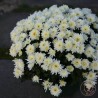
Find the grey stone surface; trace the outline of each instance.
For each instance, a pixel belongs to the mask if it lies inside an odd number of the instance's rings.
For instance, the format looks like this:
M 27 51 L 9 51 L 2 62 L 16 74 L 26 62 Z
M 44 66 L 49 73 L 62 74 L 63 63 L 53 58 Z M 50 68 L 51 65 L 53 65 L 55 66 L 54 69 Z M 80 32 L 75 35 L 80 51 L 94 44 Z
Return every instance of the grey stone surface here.
M 76 7 L 87 7 L 92 9 L 93 11 L 98 12 L 97 8 L 98 10 L 98 0 L 1 0 L 0 5 L 0 11 L 2 9 L 6 12 L 10 11 L 17 7 L 18 5 L 23 4 L 29 5 L 32 6 L 37 6 L 35 5 L 40 6 L 46 6 L 44 5 L 48 6 L 47 5 L 59 4 L 57 5 L 67 4 L 73 6 L 74 7 L 78 6 Z
M 10 47 L 11 43 L 10 38 L 10 34 L 11 30 L 15 27 L 17 21 L 18 21 L 27 17 L 30 13 L 7 13 L 1 16 L 0 17 L 0 48 L 3 48 L 1 47 L 6 48 Z
M 20 80 L 15 78 L 13 74 L 13 70 L 14 66 L 12 62 L 13 61 L 7 60 L 0 60 L 0 98 L 56 98 L 52 96 L 51 97 L 50 93 L 45 93 L 41 85 L 40 87 L 40 84 L 35 84 L 28 80 L 24 82 L 20 83 L 22 82 Z M 61 98 L 98 98 L 98 90 L 96 92 L 93 96 L 89 97 L 86 97 L 81 94 L 80 90 L 79 90 L 72 95 L 60 97 Z M 69 92 L 73 89 L 68 89 L 68 93 Z M 98 89 L 98 87 L 96 88 Z
M 91 8 L 94 12 L 98 12 L 97 8 L 98 10 L 98 0 L 23 0 L 23 3 L 26 4 L 27 4 L 31 6 L 35 6 L 38 5 L 36 6 L 40 5 L 38 6 L 49 5 L 57 4 L 60 5 L 65 4 L 75 7 L 84 7 Z
M 22 2 L 22 0 L 1 0 L 0 3 L 0 11 L 7 12 L 9 12 L 18 7 Z

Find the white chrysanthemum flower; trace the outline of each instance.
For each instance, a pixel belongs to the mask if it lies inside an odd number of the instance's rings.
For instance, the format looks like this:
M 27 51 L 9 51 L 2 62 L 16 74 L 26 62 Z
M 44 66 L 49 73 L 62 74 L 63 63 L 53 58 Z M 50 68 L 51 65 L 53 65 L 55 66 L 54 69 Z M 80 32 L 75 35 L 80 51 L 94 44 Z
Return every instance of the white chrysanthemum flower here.
M 32 81 L 35 82 L 39 83 L 39 78 L 36 74 L 34 77 L 33 75 Z
M 88 40 L 88 36 L 87 35 L 83 33 L 83 36 L 84 42 Z
M 41 22 L 37 22 L 35 25 L 35 29 L 40 30 L 43 28 L 43 24 Z
M 66 57 L 68 61 L 72 61 L 74 59 L 74 55 L 73 55 L 70 53 L 69 52 L 66 56 Z
M 28 66 L 29 71 L 30 70 L 34 67 L 34 63 L 29 63 Z
M 13 73 L 16 78 L 19 78 L 24 74 L 22 70 L 21 70 L 16 67 L 15 66 L 14 71 Z
M 22 25 L 18 26 L 16 26 L 13 31 L 14 31 L 14 33 L 20 34 L 21 33 L 25 30 L 24 29 Z
M 91 9 L 87 8 L 82 8 L 82 12 L 85 14 L 90 14 L 92 12 Z
M 72 41 L 70 40 L 66 40 L 65 43 L 65 48 L 68 52 L 69 51 L 72 49 Z
M 23 25 L 25 21 L 25 19 L 23 19 L 19 21 L 15 24 L 18 26 L 23 26 Z
M 90 27 L 87 25 L 83 25 L 81 29 L 81 33 L 82 32 L 86 34 L 89 34 L 90 32 Z
M 44 87 L 45 92 L 52 86 L 52 82 L 49 82 L 49 80 L 45 80 L 42 84 Z
M 76 68 L 80 68 L 81 66 L 81 59 L 79 59 L 75 58 L 72 62 L 72 63 Z
M 43 30 L 41 34 L 43 39 L 44 40 L 48 39 L 50 35 L 50 32 L 47 30 Z
M 30 63 L 34 63 L 35 61 L 35 55 L 33 54 L 29 54 L 31 55 L 28 55 L 27 61 Z
M 98 41 L 98 34 L 95 34 L 95 40 Z
M 31 54 L 35 52 L 35 48 L 34 45 L 29 44 L 26 48 L 26 52 L 27 54 Z
M 42 64 L 41 67 L 43 70 L 48 71 L 49 69 L 48 65 Z
M 62 87 L 66 86 L 66 83 L 68 83 L 63 80 L 61 80 L 59 81 L 60 87 Z
M 67 10 L 69 9 L 68 5 L 64 5 L 58 8 L 63 12 L 69 11 Z
M 24 41 L 24 40 L 27 36 L 27 34 L 25 33 L 21 33 L 19 37 L 19 41 Z
M 96 79 L 98 76 L 97 77 L 96 73 L 92 72 L 89 72 L 86 78 L 88 79 L 86 80 L 96 80 Z
M 53 39 L 57 34 L 57 28 L 55 27 L 53 28 L 51 28 L 50 31 L 50 35 Z
M 50 87 L 50 93 L 55 96 L 58 97 L 62 91 L 58 85 L 54 85 Z
M 60 24 L 59 29 L 62 31 L 68 30 L 66 29 L 70 26 L 67 24 Z
M 32 44 L 35 46 L 33 47 L 38 48 L 39 47 L 39 43 L 37 42 Z
M 51 48 L 49 50 L 49 55 L 51 56 L 55 56 L 56 51 Z
M 97 34 L 95 34 L 94 30 L 91 30 L 91 36 L 90 34 L 91 39 L 95 39 L 97 36 Z
M 40 32 L 38 30 L 34 29 L 29 33 L 30 38 L 33 40 L 38 40 L 40 35 Z
M 98 50 L 96 50 L 93 55 L 93 58 L 96 60 L 98 60 Z
M 43 63 L 48 66 L 53 62 L 52 58 L 50 57 L 46 57 L 48 58 L 45 58 Z
M 69 26 L 71 29 L 75 29 L 76 25 L 75 21 L 71 20 L 69 22 Z
M 74 67 L 71 65 L 69 65 L 66 67 L 69 72 L 73 72 L 74 71 Z
M 77 52 L 81 54 L 84 53 L 85 49 L 85 48 L 84 44 L 80 44 L 80 46 L 78 46 L 77 51 Z
M 57 38 L 59 39 L 63 39 L 65 37 L 65 33 L 63 32 L 58 32 Z
M 98 29 L 98 23 L 94 23 L 93 26 L 95 29 Z
M 98 61 L 93 61 L 90 66 L 92 70 L 98 70 Z
M 97 40 L 93 39 L 90 41 L 90 44 L 95 47 L 97 44 Z
M 46 17 L 45 16 L 41 16 L 39 19 L 39 21 L 42 22 L 40 23 L 45 22 Z
M 95 22 L 96 20 L 96 16 L 93 14 L 89 14 L 85 17 L 87 17 L 87 20 L 91 23 Z
M 50 28 L 50 24 L 46 23 L 45 23 L 43 28 L 46 30 L 48 30 Z
M 83 36 L 80 34 L 78 34 L 74 33 L 73 38 L 76 42 L 81 43 L 83 43 Z
M 63 19 L 61 22 L 61 24 L 67 24 L 67 19 Z
M 55 44 L 58 40 L 56 37 L 53 41 L 53 44 Z
M 56 41 L 56 43 L 54 45 L 55 50 L 60 51 L 62 52 L 64 49 L 64 44 L 63 40 L 60 40 Z
M 13 57 L 15 57 L 17 54 L 16 50 L 12 49 L 10 49 L 10 55 Z
M 68 77 L 69 71 L 68 73 L 67 69 L 61 69 L 59 73 L 59 75 L 63 78 Z
M 57 74 L 62 68 L 62 67 L 59 61 L 55 60 L 54 60 L 52 64 L 50 66 L 50 68 L 49 68 L 52 74 Z
M 10 51 L 10 55 L 13 57 L 14 57 L 18 54 L 17 53 L 16 49 L 15 44 L 12 44 L 12 45 L 9 51 Z
M 72 53 L 77 52 L 78 52 L 78 47 L 81 45 L 75 41 L 73 41 L 72 46 L 72 51 L 71 49 Z
M 51 18 L 48 20 L 49 24 L 54 25 L 56 24 L 56 20 L 53 18 Z
M 15 67 L 22 71 L 24 71 L 24 63 L 22 59 L 17 59 L 13 60 L 16 66 Z
M 49 50 L 50 44 L 48 41 L 43 41 L 45 40 L 41 41 L 39 47 L 41 51 L 43 51 L 47 52 Z
M 40 65 L 42 63 L 43 63 L 45 56 L 43 53 L 35 53 L 36 62 Z
M 67 39 L 72 36 L 73 36 L 74 32 L 73 34 L 73 31 L 69 30 L 66 30 L 65 33 L 65 38 Z
M 94 53 L 94 49 L 90 46 L 88 46 L 85 51 L 86 52 L 84 52 L 87 57 L 92 57 L 93 53 Z
M 84 25 L 84 21 L 82 19 L 78 19 L 76 22 L 76 27 L 79 28 Z
M 84 59 L 81 61 L 81 65 L 84 70 L 87 70 L 85 69 L 89 68 L 89 63 L 91 63 L 87 60 L 89 59 Z
M 18 54 L 18 56 L 22 56 L 22 51 L 19 51 Z
M 10 35 L 11 35 L 11 41 L 15 42 L 19 41 L 19 35 L 18 37 L 19 33 L 18 35 L 15 31 L 12 31 Z
M 22 44 L 22 42 L 17 42 L 15 45 L 15 47 L 18 53 L 23 47 Z
M 26 38 L 26 39 L 23 43 L 23 47 L 24 47 L 29 44 L 30 44 L 31 40 L 30 38 Z
M 24 27 L 25 31 L 29 30 L 33 30 L 32 29 L 34 26 L 34 21 L 33 23 L 32 19 L 28 19 L 30 18 L 26 19 L 24 23 Z
M 72 18 L 76 17 L 76 13 L 75 12 L 71 12 L 69 16 L 71 18 Z

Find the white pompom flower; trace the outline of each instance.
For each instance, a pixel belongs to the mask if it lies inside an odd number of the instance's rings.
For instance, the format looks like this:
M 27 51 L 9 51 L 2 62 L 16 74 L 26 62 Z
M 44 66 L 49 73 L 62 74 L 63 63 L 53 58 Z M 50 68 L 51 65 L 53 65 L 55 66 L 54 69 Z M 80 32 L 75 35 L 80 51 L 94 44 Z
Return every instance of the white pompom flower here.
M 68 72 L 66 68 L 65 69 L 61 69 L 59 73 L 62 78 L 64 78 L 68 77 L 69 72 Z
M 56 74 L 59 73 L 59 72 L 62 68 L 62 66 L 59 61 L 55 60 L 54 60 L 50 66 L 50 68 L 49 68 L 52 74 Z
M 35 52 L 35 48 L 34 45 L 29 44 L 26 48 L 26 52 L 27 54 L 31 54 Z
M 45 40 L 49 38 L 50 34 L 51 33 L 47 30 L 43 30 L 42 32 L 42 36 L 43 40 Z
M 81 66 L 81 59 L 79 59 L 75 58 L 72 62 L 72 63 L 76 68 L 80 68 Z
M 36 75 L 32 77 L 32 82 L 36 82 L 39 83 L 39 77 Z
M 21 78 L 24 73 L 24 72 L 16 67 L 15 66 L 14 71 L 13 73 L 16 78 Z
M 41 41 L 39 47 L 41 51 L 43 51 L 47 52 L 49 50 L 50 44 L 48 41 Z
M 15 59 L 13 60 L 15 64 L 15 67 L 22 71 L 24 71 L 24 63 L 22 59 Z
M 46 91 L 52 86 L 52 82 L 49 82 L 49 80 L 45 80 L 42 84 L 44 87 L 45 92 Z
M 45 56 L 43 53 L 37 53 L 39 52 L 35 53 L 35 55 L 36 63 L 40 65 L 42 63 L 43 63 Z
M 50 93 L 54 96 L 58 97 L 62 91 L 58 85 L 52 85 L 50 88 Z
M 32 40 L 38 40 L 39 38 L 39 36 L 40 32 L 38 30 L 34 29 L 31 31 L 30 31 L 29 35 Z
M 56 41 L 56 43 L 54 45 L 55 50 L 62 52 L 64 49 L 64 44 L 63 40 L 60 40 Z
M 58 82 L 60 83 L 60 87 L 62 87 L 66 86 L 67 83 L 65 82 L 67 81 L 61 80 Z

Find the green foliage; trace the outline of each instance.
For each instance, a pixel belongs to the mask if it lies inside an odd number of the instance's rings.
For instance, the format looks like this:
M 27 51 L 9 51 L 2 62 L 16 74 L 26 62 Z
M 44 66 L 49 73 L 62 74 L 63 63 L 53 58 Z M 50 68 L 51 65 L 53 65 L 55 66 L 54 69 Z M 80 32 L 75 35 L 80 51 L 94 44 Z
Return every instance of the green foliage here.
M 0 48 L 0 59 L 4 59 L 11 60 L 14 58 L 9 55 L 9 49 L 7 48 Z

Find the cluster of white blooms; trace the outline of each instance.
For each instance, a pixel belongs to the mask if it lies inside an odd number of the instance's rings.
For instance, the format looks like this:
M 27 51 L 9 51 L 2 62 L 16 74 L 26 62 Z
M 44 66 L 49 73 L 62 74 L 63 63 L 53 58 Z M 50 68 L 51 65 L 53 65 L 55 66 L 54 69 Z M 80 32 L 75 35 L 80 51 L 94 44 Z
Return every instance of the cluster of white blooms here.
M 98 68 L 98 18 L 94 13 L 93 15 L 91 10 L 87 8 L 81 8 L 83 9 L 77 8 L 73 9 L 68 7 L 67 5 L 62 5 L 64 6 L 57 7 L 57 5 L 54 5 L 49 8 L 50 9 L 46 8 L 42 11 L 37 11 L 33 14 L 31 15 L 27 18 L 22 20 L 17 23 L 15 28 L 13 29 L 11 33 L 11 37 L 12 45 L 10 49 L 10 54 L 14 59 L 15 66 L 14 71 L 14 76 L 17 78 L 21 78 L 27 76 L 32 79 L 33 82 L 41 82 L 46 92 L 48 89 L 53 96 L 59 96 L 62 91 L 61 87 L 66 86 L 67 81 L 66 80 L 72 72 L 73 74 L 78 68 L 83 74 L 82 73 L 84 79 L 85 78 L 88 83 L 88 81 L 91 83 L 96 84 L 96 80 L 98 76 L 97 74 Z M 56 81 L 57 78 L 57 83 L 53 81 Z

